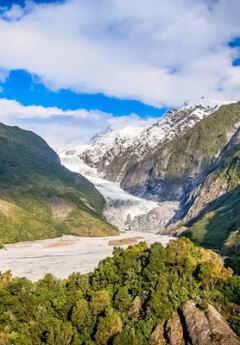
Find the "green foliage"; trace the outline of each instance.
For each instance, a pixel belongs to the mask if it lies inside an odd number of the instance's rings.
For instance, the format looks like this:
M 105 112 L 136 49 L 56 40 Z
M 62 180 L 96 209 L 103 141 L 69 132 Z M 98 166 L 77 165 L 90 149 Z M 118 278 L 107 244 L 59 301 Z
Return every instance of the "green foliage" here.
M 81 175 L 73 173 L 63 167 L 56 153 L 48 146 L 46 142 L 34 133 L 15 127 L 11 127 L 0 124 L 0 190 L 1 194 L 0 203 L 0 243 L 5 243 L 57 237 L 66 234 L 72 234 L 86 236 L 100 236 L 117 234 L 117 230 L 102 219 L 102 211 L 104 204 L 104 199 L 91 183 Z
M 103 345 L 107 344 L 108 340 L 112 338 L 115 335 L 121 332 L 122 330 L 122 323 L 120 315 L 115 311 L 113 309 L 109 309 L 104 317 L 100 317 L 97 325 L 97 329 L 95 337 L 96 343 L 99 344 Z
M 171 241 L 165 250 L 162 245 L 155 243 L 148 248 L 145 242 L 124 249 L 115 248 L 113 257 L 101 261 L 93 273 L 86 275 L 75 273 L 68 278 L 62 281 L 49 274 L 35 284 L 24 278 L 18 278 L 12 279 L 10 272 L 0 275 L 0 340 L 4 340 L 3 344 L 12 345 L 41 345 L 45 344 L 78 345 L 147 345 L 154 329 L 165 320 L 171 317 L 187 300 L 194 299 L 199 302 L 201 308 L 206 309 L 208 302 L 220 303 L 236 332 L 240 332 L 239 326 L 240 322 L 239 314 L 240 310 L 240 281 L 238 276 L 231 277 L 231 271 L 225 268 L 219 256 L 213 252 L 196 247 L 189 239 L 183 238 L 178 240 Z M 135 313 L 136 317 L 132 318 L 132 308 L 140 308 Z M 142 301 L 138 306 L 134 305 L 135 300 Z M 215 340 L 217 335 L 213 334 Z
M 215 202 L 213 207 L 189 228 L 189 235 L 190 239 L 196 243 L 208 248 L 221 249 L 222 245 L 228 238 L 232 231 L 237 230 L 240 225 L 239 211 L 240 197 L 240 187 L 236 187 L 235 189 L 225 195 Z M 237 238 L 231 243 L 226 242 L 226 245 L 232 245 L 237 244 Z
M 240 303 L 240 276 L 234 276 L 230 278 L 225 286 L 225 294 L 228 300 L 235 303 Z
M 203 245 L 204 247 L 218 249 L 218 250 L 226 248 L 228 252 L 234 251 L 236 246 L 240 244 L 240 237 L 238 229 L 240 228 L 240 216 L 239 212 L 240 194 L 240 145 L 238 142 L 232 149 L 225 152 L 216 170 L 210 175 L 211 179 L 210 183 L 218 178 L 218 184 L 223 185 L 228 185 L 229 192 L 219 198 L 205 208 L 202 213 L 190 227 L 189 231 L 190 233 L 190 237 L 195 243 Z
M 125 331 L 123 331 L 123 332 L 116 336 L 114 339 L 113 345 L 139 345 L 138 341 L 136 337 L 129 334 Z
M 128 310 L 130 307 L 132 301 L 132 297 L 127 286 L 121 286 L 123 287 L 119 287 L 119 289 L 118 289 L 114 299 L 114 303 L 117 309 L 124 310 Z
M 227 267 L 228 267 L 228 266 L 232 268 L 234 272 L 235 273 L 239 275 L 240 275 L 240 253 L 236 254 L 230 256 L 225 259 L 225 263 Z

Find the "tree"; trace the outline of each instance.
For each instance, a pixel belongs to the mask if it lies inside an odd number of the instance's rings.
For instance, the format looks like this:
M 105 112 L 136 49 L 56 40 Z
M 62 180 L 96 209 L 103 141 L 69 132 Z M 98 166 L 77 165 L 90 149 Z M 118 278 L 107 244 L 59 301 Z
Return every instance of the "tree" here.
M 107 290 L 102 290 L 98 291 L 93 294 L 91 303 L 90 303 L 93 314 L 98 314 L 102 312 L 107 308 L 110 307 L 110 303 L 111 303 L 109 294 Z
M 95 335 L 95 339 L 97 344 L 102 345 L 106 345 L 109 339 L 110 339 L 115 335 L 121 332 L 122 330 L 122 321 L 119 314 L 115 311 L 113 309 L 109 309 L 105 317 L 100 317 L 99 320 L 97 327 L 97 331 Z
M 74 326 L 77 327 L 78 331 L 84 335 L 88 336 L 92 333 L 94 325 L 90 308 L 89 309 L 89 304 L 86 300 L 82 299 L 80 299 L 77 303 L 72 312 L 71 319 Z

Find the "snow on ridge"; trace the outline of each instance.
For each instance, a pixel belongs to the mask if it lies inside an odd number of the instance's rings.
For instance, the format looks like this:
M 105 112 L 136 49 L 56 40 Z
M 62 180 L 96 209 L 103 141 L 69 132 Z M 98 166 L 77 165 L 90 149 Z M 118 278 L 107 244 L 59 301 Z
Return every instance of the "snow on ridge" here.
M 222 105 L 233 103 L 233 101 L 212 101 L 202 98 L 200 102 L 193 102 L 189 101 L 184 103 L 182 107 L 169 111 L 154 124 L 149 127 L 133 127 L 129 126 L 119 130 L 113 130 L 109 127 L 104 131 L 94 136 L 92 142 L 87 145 L 81 145 L 66 148 L 65 154 L 73 155 L 78 157 L 88 165 L 94 168 L 97 168 L 99 172 L 104 172 L 104 168 L 111 164 L 113 162 L 114 158 L 127 152 L 129 156 L 134 155 L 140 159 L 156 148 L 165 141 L 169 141 L 186 133 L 187 130 L 195 126 L 196 123 L 217 110 Z
M 205 100 L 200 104 L 195 104 L 191 102 L 185 102 L 181 108 L 168 111 L 163 117 L 158 120 L 158 122 L 147 128 L 136 138 L 133 144 L 131 149 L 132 153 L 133 153 L 141 158 L 151 150 L 155 148 L 166 140 L 171 140 L 184 134 L 190 128 L 194 127 L 194 125 L 205 117 L 211 114 L 217 110 L 221 105 L 233 103 L 229 101 L 209 101 Z

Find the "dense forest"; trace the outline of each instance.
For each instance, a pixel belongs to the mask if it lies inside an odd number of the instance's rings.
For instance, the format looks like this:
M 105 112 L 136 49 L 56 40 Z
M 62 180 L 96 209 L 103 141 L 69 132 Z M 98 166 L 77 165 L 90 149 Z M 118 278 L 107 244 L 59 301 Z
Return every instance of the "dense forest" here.
M 113 257 L 109 257 L 100 262 L 95 271 L 87 275 L 73 273 L 67 280 L 59 280 L 48 273 L 42 280 L 34 283 L 24 278 L 12 278 L 10 272 L 3 273 L 0 277 L 0 344 L 27 345 L 38 345 L 42 344 L 57 345 L 96 345 L 110 344 L 117 345 L 174 344 L 169 339 L 170 335 L 163 331 L 162 335 L 158 332 L 177 315 L 182 319 L 187 301 L 194 301 L 199 312 L 204 313 L 210 305 L 220 312 L 231 327 L 233 336 L 236 341 L 230 344 L 239 344 L 237 338 L 240 334 L 240 277 L 233 274 L 232 268 L 226 268 L 219 255 L 211 251 L 196 246 L 188 239 L 182 238 L 178 240 L 171 240 L 166 248 L 157 242 L 148 247 L 145 241 L 125 249 L 115 247 Z M 214 344 L 221 344 L 222 335 L 216 331 L 208 334 Z M 184 344 L 192 344 L 187 339 L 183 324 Z

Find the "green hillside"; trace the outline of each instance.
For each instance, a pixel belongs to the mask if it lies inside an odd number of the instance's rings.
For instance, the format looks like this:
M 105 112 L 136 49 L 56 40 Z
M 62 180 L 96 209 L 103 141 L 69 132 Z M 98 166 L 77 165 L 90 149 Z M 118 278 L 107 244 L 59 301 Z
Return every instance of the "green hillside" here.
M 102 236 L 117 233 L 117 230 L 102 219 L 102 211 L 104 204 L 104 200 L 102 196 L 89 181 L 82 176 L 69 171 L 61 165 L 58 156 L 47 144 L 44 140 L 32 132 L 23 130 L 17 127 L 11 127 L 0 123 L 0 240 L 4 243 L 39 239 L 59 236 L 63 234 L 73 234 L 87 236 Z
M 190 238 L 195 242 L 203 246 L 208 248 L 212 248 L 220 250 L 223 244 L 228 238 L 232 231 L 240 230 L 240 186 L 223 197 L 221 197 L 215 202 L 213 207 L 189 228 Z
M 218 183 L 224 185 L 228 185 L 229 192 L 212 201 L 200 214 L 197 218 L 192 220 L 193 224 L 189 227 L 190 234 L 190 238 L 197 243 L 209 248 L 220 249 L 226 254 L 232 250 L 237 249 L 238 243 L 240 246 L 240 240 L 238 239 L 237 232 L 240 228 L 240 143 L 237 139 L 235 144 L 223 153 L 222 157 L 215 170 L 210 173 L 211 178 L 210 180 L 212 184 L 214 180 L 218 180 Z M 233 231 L 235 234 L 233 237 Z

